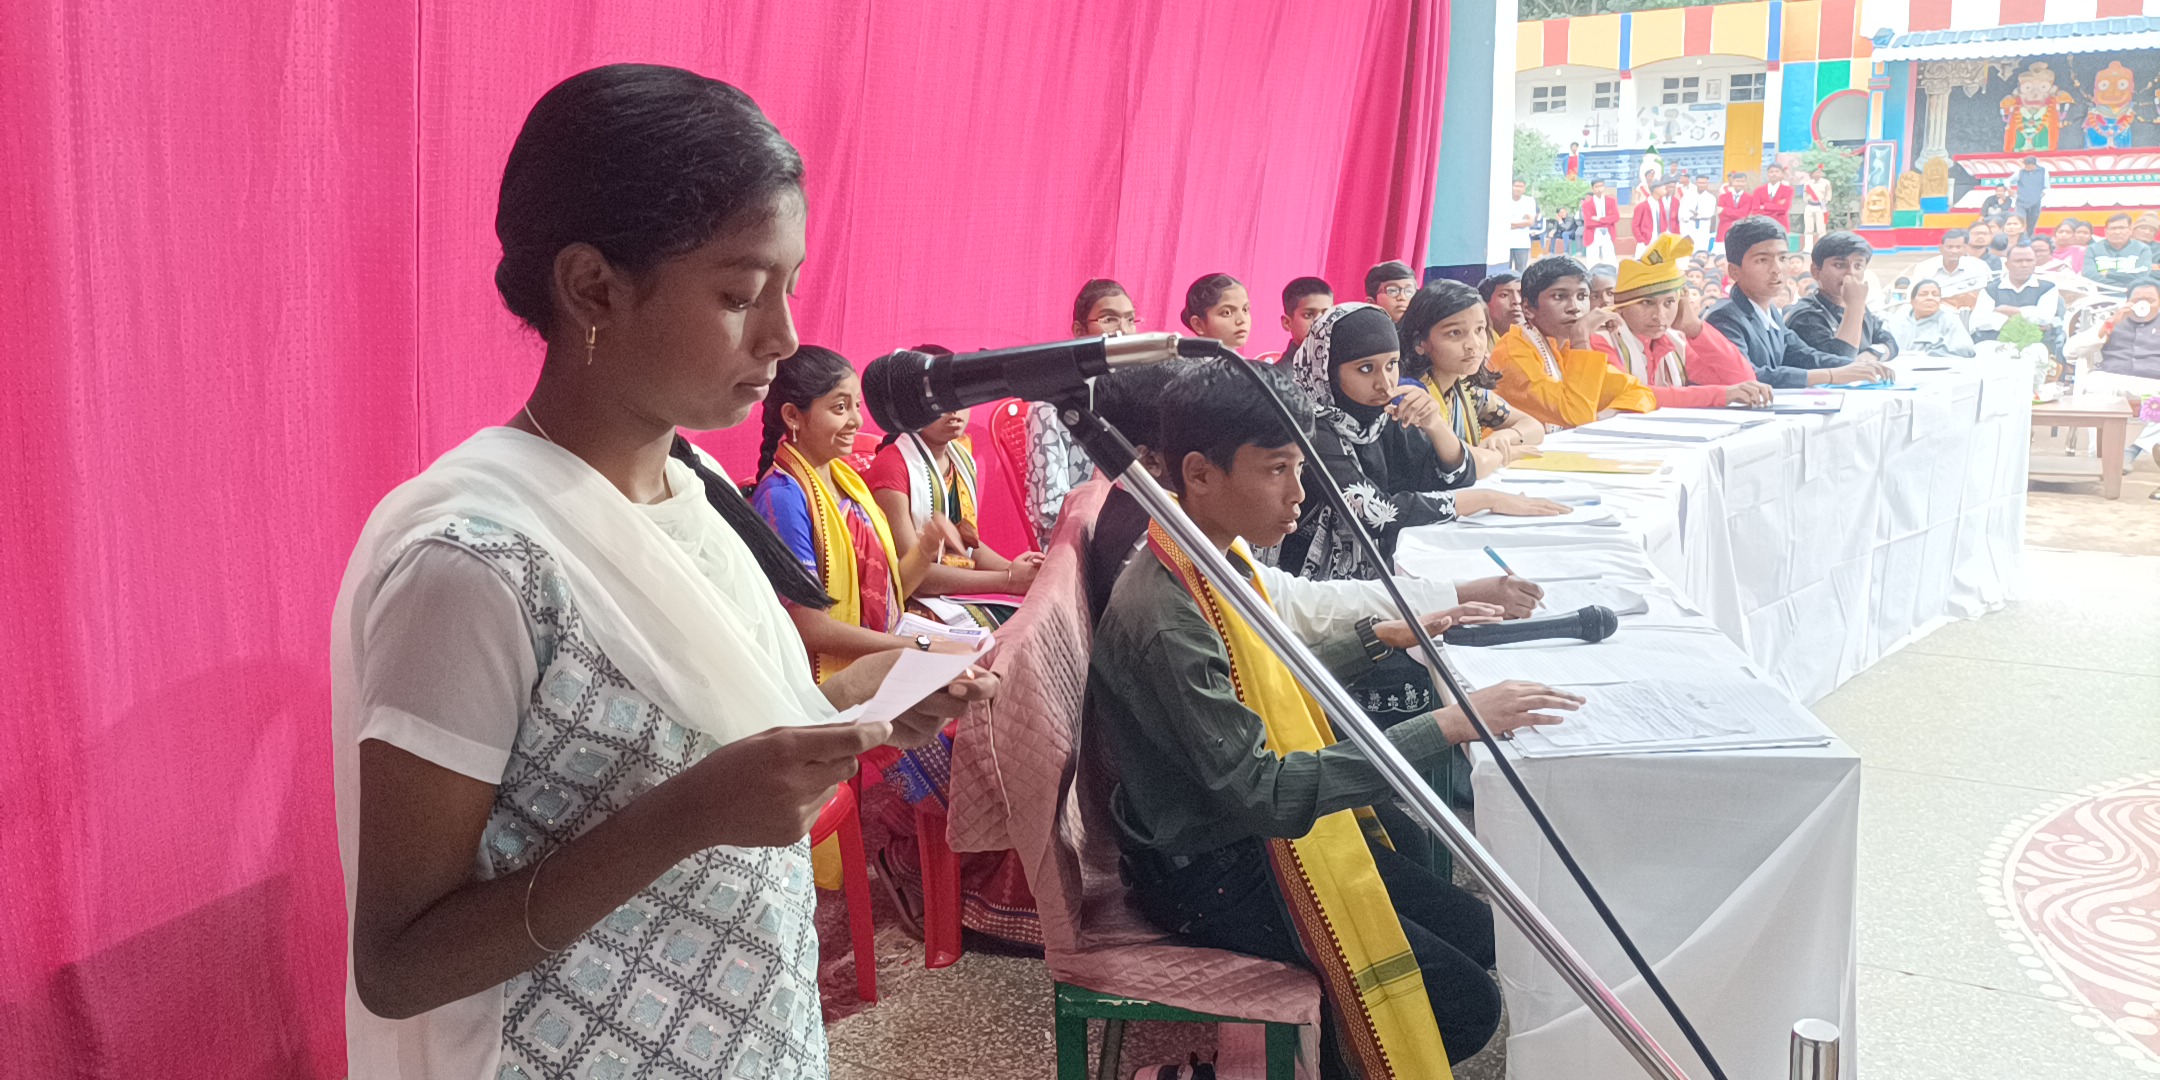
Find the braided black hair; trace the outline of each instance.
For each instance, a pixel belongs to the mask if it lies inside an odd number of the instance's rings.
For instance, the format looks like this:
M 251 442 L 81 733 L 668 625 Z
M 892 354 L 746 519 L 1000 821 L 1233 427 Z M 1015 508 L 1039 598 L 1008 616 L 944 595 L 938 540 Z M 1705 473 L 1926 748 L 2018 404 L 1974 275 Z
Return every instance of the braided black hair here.
M 834 350 L 812 345 L 803 345 L 791 356 L 779 363 L 762 408 L 762 437 L 757 474 L 761 479 L 772 468 L 780 440 L 786 429 L 783 413 L 783 405 L 792 405 L 801 410 L 831 391 L 854 370 L 850 362 Z
M 730 479 L 713 470 L 680 433 L 674 437 L 670 455 L 688 465 L 704 484 L 707 500 L 750 549 L 761 570 L 780 597 L 798 606 L 820 611 L 830 609 L 837 602 L 813 579 L 767 521 L 757 513 Z

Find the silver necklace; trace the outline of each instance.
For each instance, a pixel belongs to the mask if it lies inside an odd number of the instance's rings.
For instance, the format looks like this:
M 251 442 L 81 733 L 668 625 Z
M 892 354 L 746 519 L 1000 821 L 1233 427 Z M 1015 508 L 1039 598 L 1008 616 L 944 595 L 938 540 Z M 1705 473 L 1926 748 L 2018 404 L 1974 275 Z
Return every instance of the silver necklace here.
M 555 443 L 531 412 L 528 404 L 521 409 L 521 413 L 540 435 L 547 441 Z
M 522 414 L 542 438 L 554 445 L 560 446 L 545 430 L 530 411 L 529 403 L 520 409 Z M 672 499 L 673 495 L 672 481 L 667 475 L 663 464 L 663 489 L 667 498 Z

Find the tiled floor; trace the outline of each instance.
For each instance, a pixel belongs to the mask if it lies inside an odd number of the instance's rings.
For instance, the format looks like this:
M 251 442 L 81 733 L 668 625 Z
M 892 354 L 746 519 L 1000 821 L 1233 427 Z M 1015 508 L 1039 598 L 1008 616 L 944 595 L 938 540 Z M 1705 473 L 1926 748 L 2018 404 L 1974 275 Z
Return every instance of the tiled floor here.
M 2148 918 L 2139 884 L 2160 886 L 2160 813 L 2137 819 L 2113 862 L 2130 875 L 2109 885 L 2128 897 L 2091 913 L 2130 955 L 2128 986 L 2118 970 L 2107 1015 L 2067 990 L 2060 963 L 2076 954 L 2030 934 L 2002 903 L 2003 865 L 2021 850 L 2011 842 L 2035 814 L 2160 767 L 2160 556 L 2034 549 L 2028 552 L 2024 599 L 2003 612 L 1947 627 L 1878 665 L 1818 705 L 1817 711 L 1866 760 L 1861 832 L 1858 1073 L 1867 1080 L 2106 1080 L 2160 1074 L 2149 1018 L 2160 1012 L 2160 896 Z M 968 1074 L 1045 1078 L 1052 1074 L 1048 983 L 1039 961 L 971 953 L 952 970 L 925 972 L 916 943 L 899 936 L 881 911 L 883 1002 L 831 1026 L 836 1080 L 936 1080 Z M 1142 1024 L 1128 1037 L 1127 1066 L 1171 1059 L 1212 1042 L 1207 1028 Z M 1471 1080 L 1502 1075 L 1498 1052 L 1490 1049 L 1456 1074 Z
M 2022 601 L 1984 619 L 1948 626 L 1878 665 L 1817 705 L 1817 713 L 1861 754 L 1865 763 L 1860 858 L 1859 1076 L 1872 1080 L 1984 1080 L 1988 1078 L 2091 1080 L 2160 1074 L 2160 1060 L 2048 973 L 2053 938 L 2030 936 L 2014 910 L 2000 905 L 2002 861 L 2016 850 L 2004 840 L 2031 814 L 2160 767 L 2160 556 L 2037 550 L 2028 550 Z M 2141 834 L 2121 838 L 2137 865 L 2110 887 L 2128 896 L 2160 883 L 2160 870 L 2148 860 L 2160 839 L 2148 819 Z M 2125 994 L 2146 1010 L 2160 994 L 2160 966 L 2139 956 L 2141 994 Z M 2142 954 L 2143 926 L 2131 928 L 2123 945 Z

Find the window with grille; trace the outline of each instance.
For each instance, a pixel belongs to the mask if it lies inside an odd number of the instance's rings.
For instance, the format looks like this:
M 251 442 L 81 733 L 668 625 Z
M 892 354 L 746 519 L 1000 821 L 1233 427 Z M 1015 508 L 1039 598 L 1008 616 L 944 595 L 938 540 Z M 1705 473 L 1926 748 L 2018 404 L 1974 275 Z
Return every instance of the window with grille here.
M 1554 86 L 1538 86 L 1532 88 L 1531 110 L 1532 114 L 1564 111 L 1566 107 L 1566 88 L 1563 84 Z
M 1662 104 L 1696 104 L 1701 98 L 1701 78 L 1696 76 L 1669 77 L 1662 80 Z
M 1735 74 L 1730 76 L 1729 89 L 1729 101 L 1734 102 L 1757 102 L 1765 100 L 1767 76 L 1764 72 L 1751 74 Z
M 1619 89 L 1619 81 L 1601 81 L 1594 84 L 1593 107 L 1597 109 L 1614 109 L 1618 107 Z

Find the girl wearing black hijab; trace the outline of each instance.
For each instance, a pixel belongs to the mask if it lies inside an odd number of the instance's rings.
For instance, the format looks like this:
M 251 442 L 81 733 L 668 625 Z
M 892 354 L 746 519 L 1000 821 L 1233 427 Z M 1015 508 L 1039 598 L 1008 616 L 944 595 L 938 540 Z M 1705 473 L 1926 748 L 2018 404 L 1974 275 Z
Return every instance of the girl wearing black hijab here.
M 1401 528 L 1456 520 L 1456 490 L 1476 482 L 1476 465 L 1439 406 L 1422 387 L 1400 385 L 1397 328 L 1382 309 L 1370 304 L 1352 302 L 1336 306 L 1314 323 L 1307 338 L 1290 359 L 1293 380 L 1317 405 L 1318 428 L 1313 439 L 1319 462 L 1343 488 L 1350 506 L 1377 540 L 1383 559 L 1390 563 Z M 1283 569 L 1312 580 L 1375 579 L 1391 571 L 1388 565 L 1374 565 L 1352 540 L 1352 531 L 1319 499 L 1306 502 L 1298 528 L 1279 548 L 1278 563 Z

